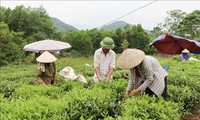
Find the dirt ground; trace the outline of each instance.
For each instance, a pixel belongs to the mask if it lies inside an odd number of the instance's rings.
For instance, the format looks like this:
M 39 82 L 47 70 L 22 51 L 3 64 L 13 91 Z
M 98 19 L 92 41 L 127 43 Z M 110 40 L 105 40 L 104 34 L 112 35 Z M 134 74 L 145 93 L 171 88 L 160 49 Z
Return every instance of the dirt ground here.
M 194 110 L 196 111 L 192 111 L 192 113 L 188 115 L 184 116 L 182 120 L 200 120 L 200 110 Z

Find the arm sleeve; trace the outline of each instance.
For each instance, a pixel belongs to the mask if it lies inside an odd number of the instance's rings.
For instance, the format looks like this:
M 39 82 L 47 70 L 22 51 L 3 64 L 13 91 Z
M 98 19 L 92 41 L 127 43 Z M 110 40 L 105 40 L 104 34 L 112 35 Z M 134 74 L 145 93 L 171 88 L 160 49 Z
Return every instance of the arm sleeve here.
M 143 91 L 145 91 L 145 90 L 153 81 L 153 67 L 151 63 L 149 62 L 151 61 L 144 61 L 143 64 L 143 66 L 145 70 L 145 75 L 146 77 L 143 83 L 139 88 L 140 89 Z
M 40 70 L 38 70 L 36 77 L 38 84 L 44 84 L 44 83 L 40 76 L 42 75 L 42 71 Z
M 112 59 L 111 62 L 110 66 L 108 67 L 113 68 L 115 69 L 115 62 L 116 54 L 114 53 L 111 59 Z
M 53 70 L 54 68 L 53 75 L 53 83 L 56 83 L 57 79 L 56 81 L 56 66 L 54 62 L 53 64 Z
M 134 69 L 130 69 L 130 77 L 127 88 L 126 90 L 129 91 L 133 90 L 135 83 L 135 73 L 134 75 L 135 71 Z
M 100 56 L 96 53 L 98 52 L 95 52 L 94 57 L 94 69 L 97 67 L 99 67 L 100 61 Z

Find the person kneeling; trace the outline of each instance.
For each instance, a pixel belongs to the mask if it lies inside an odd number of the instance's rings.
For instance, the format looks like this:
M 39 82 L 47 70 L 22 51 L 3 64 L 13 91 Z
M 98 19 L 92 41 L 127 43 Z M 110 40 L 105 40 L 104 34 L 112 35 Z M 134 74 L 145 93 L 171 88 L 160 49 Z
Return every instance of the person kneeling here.
M 58 59 L 55 57 L 50 53 L 46 51 L 42 54 L 36 59 L 39 64 L 38 67 L 38 71 L 36 76 L 37 80 L 37 83 L 41 85 L 42 83 L 42 85 L 49 84 L 56 84 L 56 70 L 55 61 Z

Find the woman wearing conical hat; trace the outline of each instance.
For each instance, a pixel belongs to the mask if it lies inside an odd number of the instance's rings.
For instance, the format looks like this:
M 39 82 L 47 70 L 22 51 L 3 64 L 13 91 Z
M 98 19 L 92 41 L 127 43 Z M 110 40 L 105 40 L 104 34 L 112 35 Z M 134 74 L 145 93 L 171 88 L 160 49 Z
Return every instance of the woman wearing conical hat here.
M 117 66 L 120 68 L 125 69 L 129 69 L 130 71 L 130 76 L 127 88 L 125 94 L 125 98 L 130 97 L 128 96 L 133 96 L 141 92 L 144 92 L 149 95 L 162 96 L 165 98 L 166 98 L 167 94 L 167 85 L 166 76 L 168 75 L 161 65 L 160 64 L 156 59 L 150 56 L 145 56 L 145 53 L 142 51 L 138 49 L 125 49 L 117 61 Z
M 181 57 L 181 61 L 185 61 L 189 60 L 189 55 L 187 54 L 191 53 L 186 49 L 185 48 L 182 52 Z
M 38 67 L 38 71 L 36 76 L 37 80 L 37 83 L 40 84 L 44 85 L 47 84 L 55 84 L 56 82 L 56 70 L 55 61 L 58 59 L 52 55 L 52 54 L 47 51 L 46 51 L 43 53 L 36 59 L 39 64 Z

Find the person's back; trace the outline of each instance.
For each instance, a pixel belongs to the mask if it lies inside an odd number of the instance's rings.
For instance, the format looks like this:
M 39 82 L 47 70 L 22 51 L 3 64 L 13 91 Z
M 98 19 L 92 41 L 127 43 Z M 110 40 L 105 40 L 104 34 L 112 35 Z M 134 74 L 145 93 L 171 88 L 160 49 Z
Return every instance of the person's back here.
M 38 84 L 54 84 L 56 80 L 55 81 L 56 71 L 55 63 L 42 63 L 42 64 L 40 63 L 39 67 L 40 66 L 37 73 L 37 80 Z M 42 69 L 41 66 L 45 67 Z
M 163 74 L 166 76 L 168 74 L 166 72 L 161 65 L 157 59 L 151 56 L 145 56 L 145 58 L 143 62 L 147 62 L 146 61 L 150 62 L 152 66 L 151 66 L 153 71 L 156 73 Z M 149 67 L 150 67 L 150 66 L 149 65 Z
M 182 53 L 181 56 L 181 61 L 185 61 L 189 60 L 189 55 L 186 53 Z
M 189 56 L 188 53 L 191 53 L 186 49 L 185 48 L 182 52 L 181 57 L 181 61 L 185 61 L 189 60 Z
M 55 84 L 56 82 L 56 67 L 54 62 L 58 59 L 56 58 L 52 55 L 52 54 L 47 51 L 44 52 L 44 53 L 39 56 L 36 60 L 37 60 L 39 64 L 38 69 L 37 75 L 36 76 L 38 84 Z

